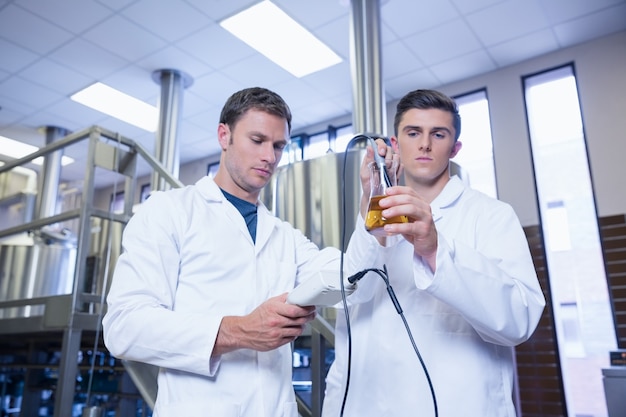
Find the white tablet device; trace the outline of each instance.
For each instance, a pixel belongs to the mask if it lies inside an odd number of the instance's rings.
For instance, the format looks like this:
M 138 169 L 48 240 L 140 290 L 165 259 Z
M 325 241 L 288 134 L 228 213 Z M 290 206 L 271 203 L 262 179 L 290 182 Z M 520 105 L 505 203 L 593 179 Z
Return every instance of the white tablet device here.
M 320 306 L 331 306 L 342 301 L 340 278 L 338 271 L 324 271 L 322 270 L 290 291 L 287 298 L 287 303 L 303 306 L 313 305 Z M 351 284 L 346 281 L 344 287 L 346 296 L 350 295 L 356 288 L 356 284 Z

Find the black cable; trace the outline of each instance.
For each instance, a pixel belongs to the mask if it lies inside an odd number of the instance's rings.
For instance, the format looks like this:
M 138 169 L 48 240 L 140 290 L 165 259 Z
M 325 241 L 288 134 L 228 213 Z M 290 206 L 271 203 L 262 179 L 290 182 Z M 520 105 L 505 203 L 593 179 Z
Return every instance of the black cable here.
M 344 276 L 344 260 L 346 232 L 346 222 L 347 218 L 346 213 L 346 169 L 348 152 L 356 141 L 369 138 L 368 136 L 362 135 L 357 135 L 349 141 L 344 152 L 342 174 L 342 220 L 341 243 L 340 266 L 340 285 L 342 300 L 346 322 L 347 342 L 347 366 L 346 383 L 341 407 L 340 416 L 343 416 L 350 382 L 351 364 L 351 357 L 352 343 L 350 321 L 345 291 Z
M 382 265 L 384 270 L 376 269 L 372 269 L 372 271 L 378 274 L 382 278 L 385 283 L 387 291 L 393 303 L 396 310 L 402 319 L 413 348 L 418 358 L 423 370 L 428 383 L 431 394 L 434 410 L 435 417 L 438 417 L 438 407 L 434 387 L 427 368 L 417 346 L 407 321 L 400 304 L 389 282 L 386 265 Z

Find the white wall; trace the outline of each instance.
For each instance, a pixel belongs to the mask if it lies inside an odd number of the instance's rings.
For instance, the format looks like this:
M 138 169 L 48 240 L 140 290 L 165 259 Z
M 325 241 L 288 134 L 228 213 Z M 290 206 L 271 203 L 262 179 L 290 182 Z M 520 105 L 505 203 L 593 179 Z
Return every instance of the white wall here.
M 597 204 L 598 216 L 604 216 L 626 213 L 626 183 L 622 166 L 626 153 L 626 31 L 552 53 L 470 79 L 436 88 L 449 95 L 455 96 L 486 87 L 490 106 L 497 181 L 499 198 L 513 205 L 523 225 L 535 225 L 539 223 L 530 151 L 530 145 L 524 107 L 522 77 L 566 64 L 574 63 L 578 83 L 593 183 Z M 219 160 L 219 154 L 184 165 L 180 169 L 180 180 L 185 184 L 191 184 L 206 174 L 207 164 Z M 307 129 L 306 133 L 315 133 L 332 125 L 350 123 L 349 118 L 343 117 Z M 388 135 L 392 134 L 396 102 L 388 103 L 387 125 Z M 415 89 L 431 87 L 416 85 Z
M 598 216 L 626 213 L 626 181 L 621 167 L 626 153 L 626 62 L 626 32 L 621 32 L 574 47 L 568 48 L 460 82 L 436 88 L 449 95 L 455 96 L 483 88 L 487 89 L 491 116 L 495 163 L 499 198 L 511 204 L 515 209 L 523 225 L 535 225 L 539 222 L 530 151 L 530 144 L 524 107 L 522 77 L 573 62 L 577 78 L 594 189 L 596 195 Z M 428 86 L 416 86 L 416 88 L 428 88 Z M 397 101 L 389 104 L 395 107 Z
M 624 169 L 624 160 L 626 156 L 626 31 L 602 40 L 588 44 L 586 48 L 576 51 L 576 68 L 580 91 L 582 109 L 593 180 L 597 202 L 599 217 L 626 213 L 626 185 Z

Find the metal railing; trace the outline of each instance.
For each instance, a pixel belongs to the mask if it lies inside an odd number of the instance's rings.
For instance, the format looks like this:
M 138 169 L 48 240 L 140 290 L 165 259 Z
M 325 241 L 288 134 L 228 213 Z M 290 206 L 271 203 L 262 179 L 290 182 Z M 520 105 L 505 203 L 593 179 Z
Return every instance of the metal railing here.
M 133 201 L 137 188 L 137 168 L 139 160 L 146 162 L 153 173 L 157 173 L 173 188 L 183 187 L 182 183 L 171 175 L 163 166 L 139 144 L 130 139 L 97 126 L 71 134 L 28 155 L 0 166 L 0 176 L 6 175 L 16 168 L 26 166 L 36 159 L 81 143 L 87 143 L 87 154 L 82 185 L 80 206 L 43 218 L 30 220 L 18 225 L 0 229 L 0 244 L 14 235 L 29 234 L 50 226 L 72 222 L 76 225 L 76 254 L 70 294 L 47 294 L 37 297 L 3 299 L 0 291 L 0 311 L 39 307 L 41 313 L 0 317 L 0 335 L 12 335 L 19 338 L 21 334 L 35 335 L 46 334 L 60 339 L 61 355 L 58 367 L 58 383 L 56 387 L 54 409 L 54 416 L 71 416 L 78 369 L 76 359 L 86 334 L 97 339 L 101 330 L 101 320 L 105 307 L 104 303 L 114 264 L 121 249 L 121 231 L 132 215 Z M 311 400 L 309 405 L 297 394 L 299 414 L 304 417 L 320 417 L 324 391 L 326 349 L 334 344 L 334 330 L 325 318 L 319 315 L 309 326 L 312 356 L 310 361 L 311 375 Z M 113 213 L 110 208 L 97 207 L 94 200 L 97 195 L 96 185 L 96 169 L 102 169 L 120 175 L 124 184 L 125 205 L 122 213 Z M 122 360 L 127 372 L 148 405 L 153 408 L 156 395 L 156 367 Z M 101 243 L 94 255 L 94 222 L 102 229 Z M 36 398 L 29 399 L 25 390 L 22 408 L 29 408 L 28 403 L 37 404 Z M 24 369 L 39 366 L 33 363 L 19 365 Z M 29 411 L 23 409 L 23 416 L 29 415 Z M 92 263 L 94 256 L 101 261 Z
M 87 154 L 82 185 L 80 206 L 48 217 L 31 220 L 0 230 L 0 244 L 17 235 L 31 235 L 44 228 L 69 222 L 76 222 L 76 254 L 70 293 L 49 294 L 39 297 L 0 299 L 0 311 L 21 311 L 17 314 L 7 314 L 0 319 L 0 335 L 14 335 L 3 340 L 17 340 L 22 334 L 34 339 L 39 335 L 60 339 L 61 353 L 58 365 L 58 381 L 55 392 L 54 416 L 71 416 L 76 386 L 77 360 L 83 337 L 87 334 L 98 337 L 100 330 L 106 292 L 111 271 L 109 267 L 115 260 L 111 255 L 111 249 L 121 249 L 121 232 L 118 241 L 113 240 L 113 230 L 118 224 L 122 228 L 132 216 L 132 202 L 137 186 L 137 165 L 139 157 L 144 161 L 173 187 L 179 187 L 183 184 L 167 172 L 159 161 L 154 158 L 139 144 L 116 133 L 95 126 L 69 135 L 26 156 L 0 166 L 0 175 L 7 175 L 17 167 L 23 167 L 40 157 L 45 158 L 52 153 L 83 142 L 87 144 Z M 94 205 L 96 169 L 101 169 L 121 175 L 124 180 L 123 189 L 126 197 L 123 213 L 112 213 L 109 208 L 99 208 Z M 22 416 L 37 412 L 28 408 L 39 402 L 36 397 L 26 398 L 31 394 L 24 389 Z M 100 226 L 104 239 L 98 252 L 94 254 L 94 223 Z M 27 277 L 5 276 L 1 287 L 21 284 L 16 281 Z M 59 279 L 54 270 L 44 271 L 43 280 Z M 12 364 L 2 363 L 5 369 Z M 100 262 L 91 262 L 96 257 Z M 22 312 L 37 311 L 33 314 Z

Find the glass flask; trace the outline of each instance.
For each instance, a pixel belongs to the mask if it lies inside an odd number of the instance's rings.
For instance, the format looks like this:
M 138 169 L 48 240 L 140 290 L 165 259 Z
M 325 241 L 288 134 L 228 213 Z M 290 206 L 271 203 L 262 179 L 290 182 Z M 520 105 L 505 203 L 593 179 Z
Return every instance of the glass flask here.
M 408 223 L 408 216 L 395 216 L 391 218 L 387 218 L 382 215 L 382 210 L 379 204 L 380 200 L 385 197 L 387 188 L 397 185 L 397 166 L 398 162 L 395 158 L 391 167 L 387 169 L 381 164 L 372 161 L 368 166 L 370 175 L 370 195 L 367 213 L 365 220 L 365 227 L 368 232 L 376 236 L 385 236 L 384 225 L 392 223 Z

